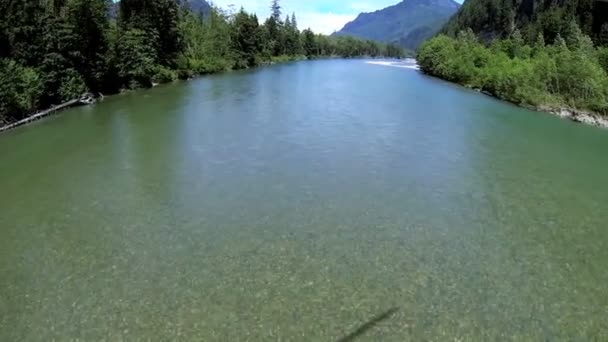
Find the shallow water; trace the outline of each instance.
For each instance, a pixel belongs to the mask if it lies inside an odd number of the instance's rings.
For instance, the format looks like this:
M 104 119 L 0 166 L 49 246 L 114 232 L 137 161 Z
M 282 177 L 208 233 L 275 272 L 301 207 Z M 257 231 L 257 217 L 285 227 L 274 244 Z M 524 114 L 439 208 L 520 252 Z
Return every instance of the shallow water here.
M 362 341 L 447 340 L 608 340 L 608 224 L 608 132 L 517 108 L 404 68 L 389 68 L 358 61 L 333 60 L 295 63 L 210 77 L 109 98 L 99 105 L 75 109 L 0 136 L 0 341 L 94 340 L 335 341 L 345 337 Z

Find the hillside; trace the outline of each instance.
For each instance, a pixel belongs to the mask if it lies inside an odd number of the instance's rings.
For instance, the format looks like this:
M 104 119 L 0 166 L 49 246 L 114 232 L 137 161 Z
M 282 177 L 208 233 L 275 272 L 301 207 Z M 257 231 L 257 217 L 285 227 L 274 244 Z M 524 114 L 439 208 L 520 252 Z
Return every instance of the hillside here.
M 584 33 L 603 45 L 608 44 L 608 1 L 587 0 L 467 0 L 456 15 L 448 22 L 443 31 L 451 36 L 455 36 L 459 31 L 470 28 L 486 41 L 496 38 L 508 38 L 515 29 L 519 29 L 525 39 L 530 42 L 535 40 L 539 33 L 542 33 L 548 42 L 553 42 L 559 32 L 562 36 L 568 35 L 572 27 L 571 22 L 577 23 Z
M 372 13 L 362 13 L 353 21 L 345 25 L 343 29 L 334 34 L 340 36 L 351 36 L 389 43 L 396 43 L 407 49 L 414 50 L 425 40 L 436 34 L 452 15 L 456 13 L 460 6 L 457 2 L 450 0 L 405 0 L 397 4 Z

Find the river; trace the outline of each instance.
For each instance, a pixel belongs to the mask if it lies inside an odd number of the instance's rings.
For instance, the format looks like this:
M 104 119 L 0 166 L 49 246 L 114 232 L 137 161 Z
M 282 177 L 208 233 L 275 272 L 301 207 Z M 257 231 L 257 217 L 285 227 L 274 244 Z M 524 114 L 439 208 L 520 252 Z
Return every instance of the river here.
M 526 110 L 424 75 L 413 69 L 367 64 L 360 59 L 301 62 L 217 75 L 112 97 L 95 106 L 77 108 L 0 135 L 0 341 L 97 340 L 306 341 L 503 340 L 608 340 L 608 132 Z

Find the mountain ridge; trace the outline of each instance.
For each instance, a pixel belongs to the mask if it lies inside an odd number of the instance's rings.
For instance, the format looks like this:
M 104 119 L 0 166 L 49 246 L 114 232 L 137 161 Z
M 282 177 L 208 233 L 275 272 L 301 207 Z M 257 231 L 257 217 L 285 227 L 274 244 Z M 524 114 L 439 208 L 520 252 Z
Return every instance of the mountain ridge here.
M 405 0 L 377 11 L 360 13 L 355 20 L 348 23 L 339 31 L 333 34 L 337 36 L 350 36 L 390 43 L 394 43 L 411 50 L 415 50 L 422 42 L 437 33 L 449 19 L 460 8 L 460 4 L 453 0 Z
M 198 13 L 207 13 L 211 10 L 211 6 L 207 1 L 203 0 L 184 0 L 184 6 L 188 6 L 193 12 Z

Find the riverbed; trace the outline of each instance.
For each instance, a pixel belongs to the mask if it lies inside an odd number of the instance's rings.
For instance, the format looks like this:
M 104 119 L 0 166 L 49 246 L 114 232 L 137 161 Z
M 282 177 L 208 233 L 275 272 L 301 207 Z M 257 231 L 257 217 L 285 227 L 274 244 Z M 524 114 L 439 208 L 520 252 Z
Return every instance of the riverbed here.
M 299 62 L 213 76 L 110 97 L 95 106 L 75 108 L 0 135 L 0 341 L 94 340 L 333 341 L 346 337 L 364 341 L 447 340 L 608 340 L 608 271 L 608 210 L 608 138 L 606 131 L 523 109 L 424 75 L 413 69 L 369 64 L 362 60 L 328 60 Z

